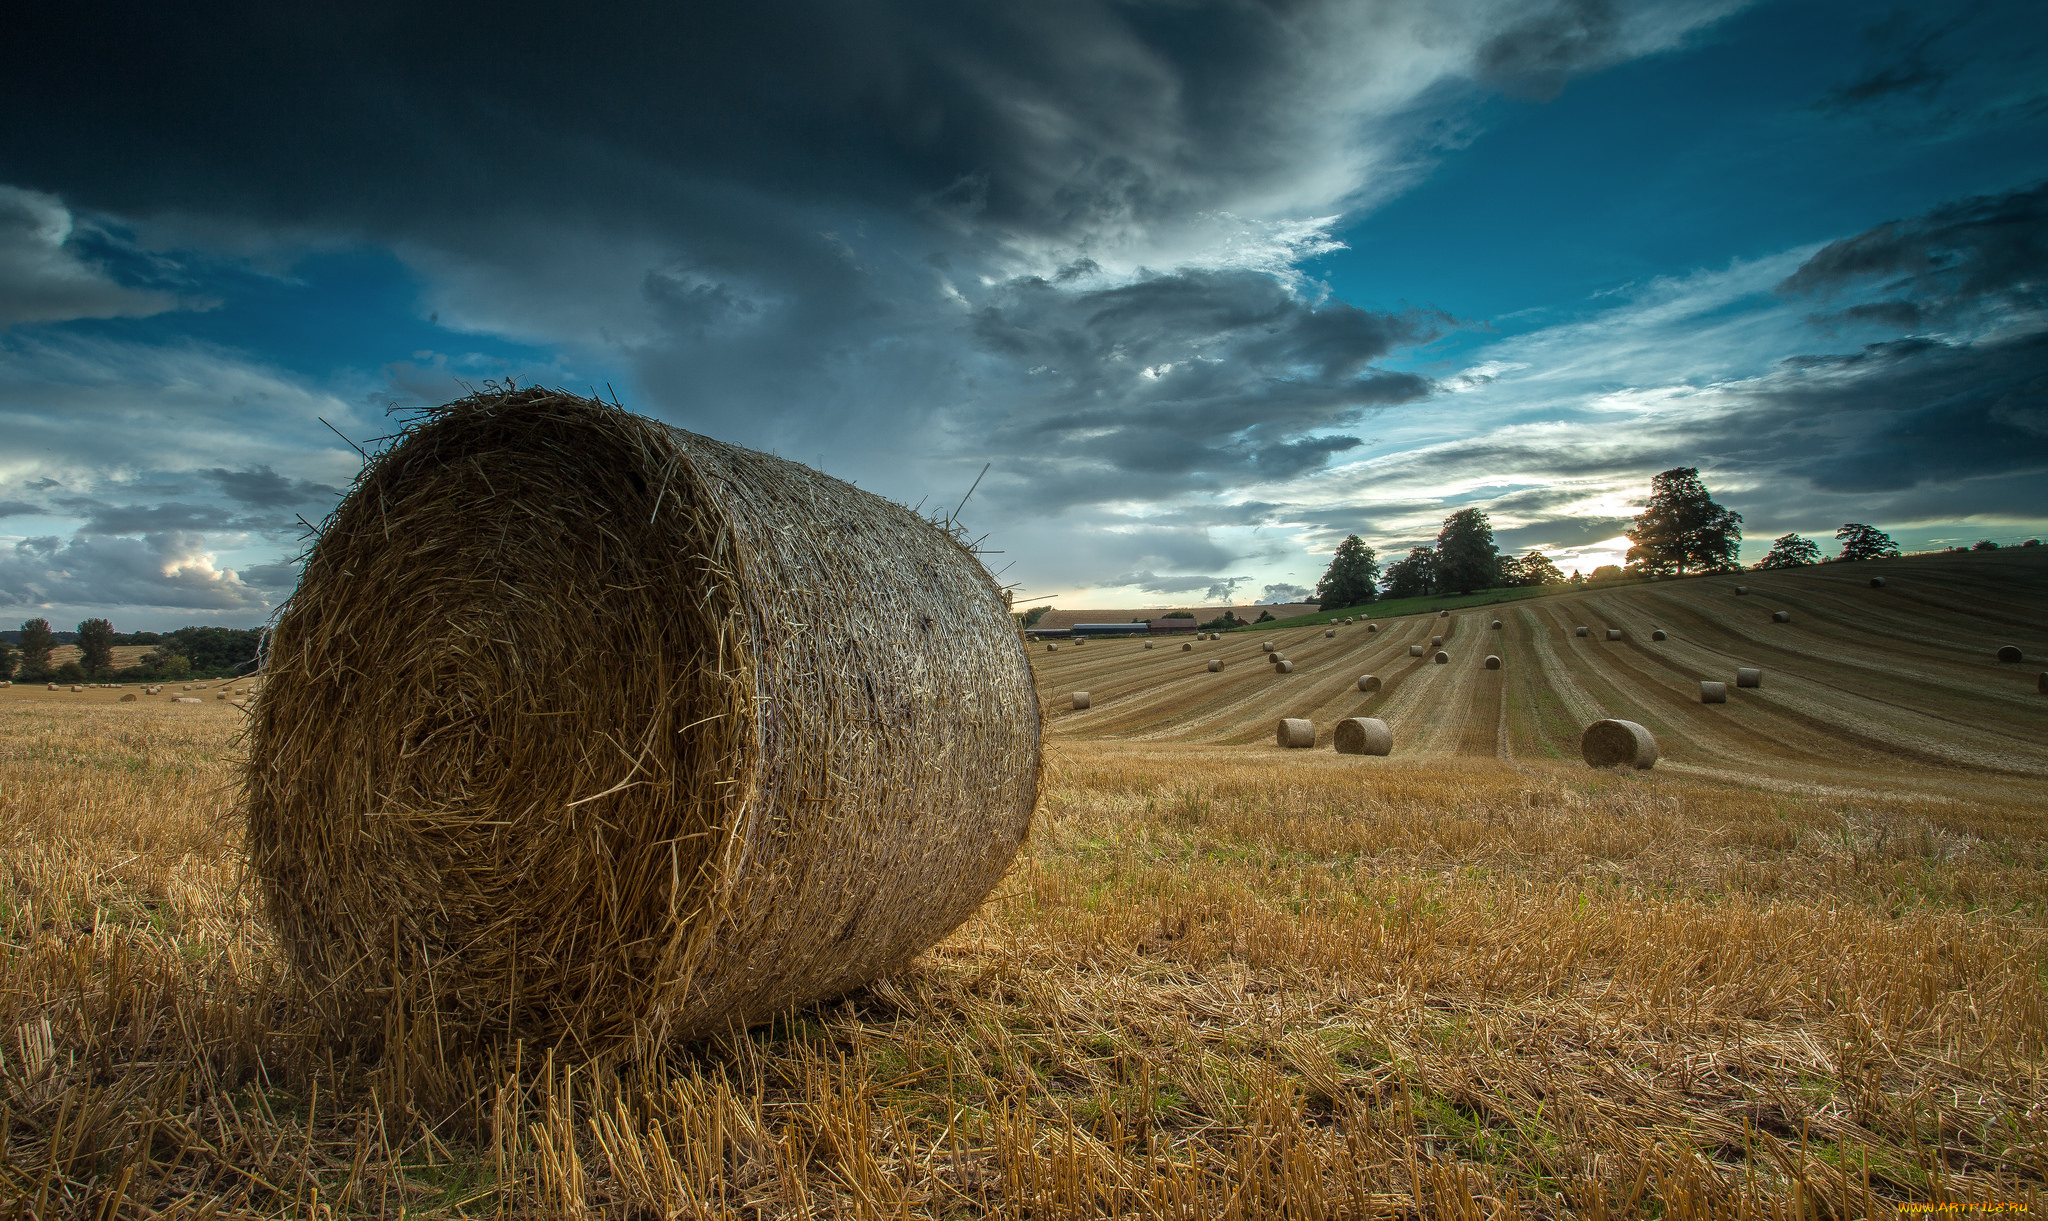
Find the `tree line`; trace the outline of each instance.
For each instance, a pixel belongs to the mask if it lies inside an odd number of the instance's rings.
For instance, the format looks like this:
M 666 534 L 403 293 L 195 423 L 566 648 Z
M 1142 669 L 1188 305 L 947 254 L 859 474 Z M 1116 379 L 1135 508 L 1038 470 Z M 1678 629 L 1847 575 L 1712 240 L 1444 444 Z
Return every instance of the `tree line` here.
M 214 627 L 188 627 L 165 633 L 118 634 L 106 618 L 90 618 L 79 623 L 73 640 L 81 655 L 58 664 L 51 659 L 58 639 L 46 618 L 32 618 L 22 623 L 14 641 L 0 637 L 0 679 L 24 682 L 153 682 L 226 677 L 248 670 L 257 657 L 263 630 Z M 134 666 L 115 668 L 111 651 L 118 645 L 153 645 Z
M 1379 599 L 1467 593 L 1502 587 L 1557 585 L 1583 580 L 1576 571 L 1567 579 L 1547 556 L 1534 549 L 1518 557 L 1500 555 L 1487 514 L 1469 507 L 1448 515 L 1433 545 L 1415 547 L 1382 569 L 1377 552 L 1354 533 L 1340 544 L 1316 591 L 1315 600 L 1325 609 L 1364 605 Z M 1698 575 L 1741 570 L 1738 555 L 1742 537 L 1742 515 L 1716 503 L 1694 467 L 1670 469 L 1653 477 L 1648 504 L 1632 521 L 1625 566 L 1596 567 L 1590 579 Z M 1900 550 L 1887 534 L 1867 524 L 1847 523 L 1835 533 L 1842 551 L 1830 561 L 1815 543 L 1794 533 L 1781 536 L 1754 569 L 1777 569 L 1824 562 L 1849 562 L 1896 557 Z M 1986 540 L 1972 550 L 1994 549 L 1997 545 Z

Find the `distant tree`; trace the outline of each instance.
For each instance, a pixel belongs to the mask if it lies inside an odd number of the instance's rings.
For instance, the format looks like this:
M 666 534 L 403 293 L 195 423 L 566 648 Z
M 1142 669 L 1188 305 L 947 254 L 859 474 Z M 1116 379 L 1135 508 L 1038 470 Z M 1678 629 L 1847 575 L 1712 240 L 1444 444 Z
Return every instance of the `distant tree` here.
M 1754 566 L 1757 570 L 1777 569 L 1811 565 L 1820 562 L 1822 558 L 1817 544 L 1794 533 L 1788 533 L 1774 540 L 1770 552 Z
M 199 676 L 224 676 L 245 668 L 256 658 L 262 639 L 262 629 L 234 629 L 208 626 L 183 628 L 164 634 L 158 650 L 180 654 L 188 659 L 193 673 Z
M 1192 619 L 1197 618 L 1191 611 L 1170 611 L 1161 617 L 1165 619 Z
M 1433 592 L 1435 585 L 1436 554 L 1433 548 L 1415 547 L 1405 557 L 1388 566 L 1383 577 L 1383 593 L 1390 598 L 1398 598 L 1422 596 Z
M 1697 468 L 1674 468 L 1654 476 L 1649 504 L 1635 519 L 1628 535 L 1632 545 L 1626 557 L 1632 569 L 1646 575 L 1678 575 L 1734 569 L 1741 536 L 1741 515 L 1715 503 L 1698 476 Z
M 1548 557 L 1541 553 L 1533 550 L 1520 557 L 1510 558 L 1502 562 L 1503 584 L 1524 587 L 1561 584 L 1565 583 L 1565 577 Z
M 59 683 L 77 684 L 87 681 L 89 676 L 77 659 L 67 660 L 57 667 L 52 676 Z
M 1339 545 L 1327 570 L 1316 588 L 1316 599 L 1320 607 L 1326 610 L 1367 604 L 1377 598 L 1380 572 L 1375 549 L 1364 544 L 1358 535 L 1350 535 Z
M 80 650 L 82 667 L 88 678 L 97 678 L 111 670 L 113 640 L 114 634 L 111 623 L 103 618 L 91 618 L 79 623 L 77 630 L 77 646 Z
M 1217 618 L 1199 625 L 1203 630 L 1228 630 L 1241 625 L 1234 615 L 1233 611 L 1228 608 Z
M 47 619 L 35 618 L 22 622 L 18 645 L 21 655 L 16 676 L 26 681 L 47 681 L 52 675 L 50 656 L 55 642 Z
M 0 637 L 0 681 L 10 680 L 13 676 L 19 655 L 12 642 Z
M 1269 611 L 1263 611 L 1254 623 L 1263 623 L 1276 621 L 1276 617 Z
M 1574 569 L 1569 578 L 1569 583 L 1574 584 L 1583 584 L 1586 578 L 1581 575 L 1580 570 Z
M 1597 566 L 1587 579 L 1592 582 L 1620 581 L 1626 575 L 1620 565 L 1610 565 Z
M 2041 541 L 2037 538 L 2029 538 L 2019 545 L 2023 548 L 2035 548 L 2041 546 Z
M 1896 557 L 1900 550 L 1888 535 L 1868 525 L 1856 523 L 1848 523 L 1839 528 L 1834 537 L 1843 544 L 1837 559 L 1841 561 L 1855 561 Z
M 1040 618 L 1051 610 L 1050 606 L 1032 607 L 1023 613 L 1022 626 L 1028 628 L 1034 625 Z
M 1974 544 L 1971 549 L 1973 551 L 1989 551 L 1998 549 L 1999 545 L 1993 541 L 1988 539 L 1983 539 Z
M 191 663 L 185 656 L 160 648 L 142 656 L 139 665 L 141 679 L 145 681 L 160 681 L 181 679 L 190 675 L 192 671 Z
M 1494 587 L 1500 582 L 1500 563 L 1489 520 L 1483 510 L 1468 508 L 1456 512 L 1445 519 L 1436 544 L 1435 584 L 1439 590 L 1467 593 Z

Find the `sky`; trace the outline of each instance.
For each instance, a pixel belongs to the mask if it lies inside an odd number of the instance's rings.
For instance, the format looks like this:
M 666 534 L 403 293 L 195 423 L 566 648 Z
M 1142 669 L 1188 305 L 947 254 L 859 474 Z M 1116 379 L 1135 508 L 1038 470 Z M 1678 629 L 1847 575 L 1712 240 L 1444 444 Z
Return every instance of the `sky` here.
M 1544 551 L 1566 572 L 1617 561 L 1655 472 L 1688 465 L 1744 520 L 1746 562 L 1792 531 L 1824 543 L 1847 521 L 1879 525 L 1908 550 L 2048 534 L 2048 14 L 2029 1 L 1905 7 L 1795 0 L 1050 0 L 966 5 L 898 2 L 741 6 L 219 5 L 198 16 L 157 6 L 47 7 L 16 23 L 0 85 L 0 473 L 0 622 L 109 616 L 120 631 L 264 623 L 291 594 L 305 545 L 374 450 L 417 410 L 505 380 L 599 394 L 681 427 L 797 460 L 904 503 L 951 511 L 988 467 L 959 516 L 1024 605 L 1153 607 L 1302 598 L 1350 533 L 1393 560 L 1467 506 L 1487 511 L 1504 552 Z

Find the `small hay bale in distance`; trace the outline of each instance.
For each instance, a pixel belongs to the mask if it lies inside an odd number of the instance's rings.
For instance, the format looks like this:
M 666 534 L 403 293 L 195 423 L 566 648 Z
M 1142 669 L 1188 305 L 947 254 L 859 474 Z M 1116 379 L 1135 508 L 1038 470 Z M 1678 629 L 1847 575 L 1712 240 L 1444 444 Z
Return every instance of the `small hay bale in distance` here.
M 1192 651 L 1192 643 L 1184 642 L 1181 646 L 1181 651 Z
M 1334 628 L 1327 628 L 1323 634 L 1325 638 L 1333 638 L 1336 634 Z
M 1444 651 L 1437 651 L 1434 655 L 1433 660 L 1434 664 L 1447 664 L 1449 660 L 1448 653 Z
M 1336 753 L 1381 756 L 1390 755 L 1393 743 L 1390 727 L 1378 718 L 1353 717 L 1340 720 L 1334 728 L 1333 745 Z
M 1314 747 L 1315 733 L 1313 722 L 1306 718 L 1283 718 L 1278 721 L 1276 728 L 1277 743 L 1281 748 L 1296 749 L 1304 749 Z
M 184 704 L 203 705 L 203 701 L 197 697 L 187 696 L 178 696 L 169 701 L 175 704 Z
M 1874 576 L 1869 579 L 1869 587 L 1875 589 L 1884 588 L 1886 585 L 1886 579 L 1881 576 Z
M 1653 735 L 1643 725 L 1630 721 L 1610 718 L 1592 722 L 1581 735 L 1581 757 L 1590 766 L 1596 768 L 1622 767 L 1646 770 L 1654 766 L 1658 758 L 1658 748 Z
M 1431 636 L 1430 647 L 1441 647 L 1444 638 L 1440 635 Z
M 133 692 L 123 694 L 120 698 L 118 702 L 138 702 L 138 696 Z
M 1448 618 L 1450 613 L 1448 610 L 1442 610 L 1438 613 L 1440 618 Z
M 1421 657 L 1425 655 L 1424 646 L 1417 644 L 1409 646 L 1409 657 Z
M 1745 689 L 1761 687 L 1762 672 L 1760 668 L 1754 667 L 1737 667 L 1736 687 Z
M 1700 685 L 1700 703 L 1705 704 L 1725 704 L 1727 700 L 1727 684 L 1723 681 L 1701 680 Z
M 1368 674 L 1360 676 L 1357 680 L 1357 689 L 1361 692 L 1369 693 L 1378 691 L 1382 689 L 1382 681 L 1375 675 Z
M 1574 628 L 1574 635 L 1581 638 L 1588 637 L 1589 633 L 1589 627 L 1581 625 Z
M 1491 670 L 1500 670 L 1502 663 L 1501 658 L 1497 655 L 1488 655 L 1485 659 L 1484 664 L 1486 669 Z
M 1778 623 L 1789 623 L 1791 618 L 1788 610 L 1779 610 L 1773 612 L 1771 617 L 1773 622 Z
M 2007 644 L 2002 646 L 1997 650 L 1996 657 L 2000 663 L 2018 663 L 2023 661 L 2023 653 L 2021 649 L 2014 645 Z
M 1745 596 L 1750 592 L 1748 586 L 1744 585 L 1738 585 L 1734 587 L 1734 593 L 1738 596 Z
M 1142 648 L 1149 650 L 1155 648 L 1155 643 L 1150 641 L 1145 641 Z
M 1224 668 L 1224 662 L 1220 659 L 1212 659 L 1207 664 L 1207 668 L 1209 672 L 1214 673 L 1221 672 Z
M 1282 660 L 1273 666 L 1274 673 L 1289 674 L 1294 672 L 1295 665 L 1292 661 Z
M 1610 642 L 1622 641 L 1623 637 L 1622 629 L 1610 628 L 1606 630 L 1606 640 Z
M 1661 629 L 1656 629 L 1650 634 L 1653 641 L 1661 642 L 1667 640 L 1667 633 Z
M 960 924 L 986 899 L 1027 832 L 1038 789 L 1041 716 L 1026 653 L 999 588 L 968 549 L 914 512 L 815 471 L 553 390 L 483 392 L 421 416 L 366 466 L 308 555 L 302 580 L 270 634 L 263 696 L 252 705 L 242 798 L 263 916 L 325 1025 L 378 1042 L 388 1022 L 435 1033 L 443 1053 L 514 1037 L 587 1055 L 632 1053 L 749 1024 L 861 985 L 897 968 Z
M 1058 644 L 1055 642 L 1048 642 L 1045 647 L 1047 652 L 1058 652 Z
M 1071 701 L 1073 710 L 1087 710 L 1090 706 L 1090 693 L 1085 691 L 1072 692 Z
M 1369 633 L 1376 633 L 1379 629 L 1379 625 L 1375 623 L 1369 623 L 1366 625 Z
M 1503 625 L 1502 621 L 1498 619 L 1493 619 L 1490 624 L 1490 630 L 1498 631 L 1503 629 Z
M 2048 670 L 2040 673 L 2037 682 L 2037 692 L 2043 694 L 2048 694 Z
M 1277 651 L 1277 647 L 1271 640 L 1262 642 L 1261 647 L 1264 652 L 1271 653 Z

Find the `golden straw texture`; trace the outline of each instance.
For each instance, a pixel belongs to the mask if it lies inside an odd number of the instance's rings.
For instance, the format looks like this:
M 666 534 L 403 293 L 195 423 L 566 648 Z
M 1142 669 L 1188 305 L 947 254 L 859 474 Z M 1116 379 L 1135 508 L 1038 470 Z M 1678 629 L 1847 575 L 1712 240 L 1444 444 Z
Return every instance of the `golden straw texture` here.
M 482 392 L 426 415 L 368 465 L 309 553 L 302 583 L 276 624 L 249 733 L 244 804 L 267 921 L 337 1027 L 387 1039 L 430 1016 L 443 1050 L 497 1034 L 630 1052 L 747 1023 L 876 979 L 943 937 L 981 904 L 1025 837 L 1038 790 L 1040 714 L 1022 644 L 998 587 L 956 538 L 904 508 L 809 469 L 555 391 Z

